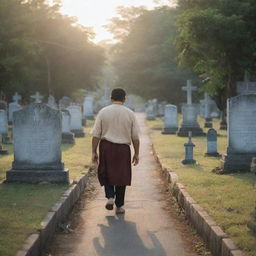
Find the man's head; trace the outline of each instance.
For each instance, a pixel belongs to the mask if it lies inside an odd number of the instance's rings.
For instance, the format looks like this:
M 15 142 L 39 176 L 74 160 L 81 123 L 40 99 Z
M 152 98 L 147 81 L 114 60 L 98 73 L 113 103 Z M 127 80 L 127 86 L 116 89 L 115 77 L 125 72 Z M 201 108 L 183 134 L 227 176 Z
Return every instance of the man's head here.
M 125 102 L 126 94 L 126 92 L 121 88 L 115 88 L 117 89 L 113 89 L 111 95 L 111 99 L 112 101 L 116 101 Z

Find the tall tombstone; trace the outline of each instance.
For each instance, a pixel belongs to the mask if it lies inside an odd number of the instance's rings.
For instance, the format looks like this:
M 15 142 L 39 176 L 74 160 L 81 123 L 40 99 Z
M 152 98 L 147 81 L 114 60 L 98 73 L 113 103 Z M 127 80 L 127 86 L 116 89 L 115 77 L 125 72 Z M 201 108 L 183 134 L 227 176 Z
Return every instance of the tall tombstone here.
M 155 120 L 155 115 L 154 108 L 153 104 L 151 100 L 149 100 L 146 107 L 146 116 L 147 120 L 151 121 L 154 120 Z
M 205 102 L 204 113 L 205 123 L 204 127 L 207 128 L 212 128 L 212 124 L 211 109 L 211 103 L 210 98 L 208 94 L 209 93 L 204 93 L 204 104 Z
M 165 111 L 166 103 L 162 102 L 158 104 L 158 112 L 157 116 L 159 117 L 163 117 L 165 115 Z
M 158 115 L 158 100 L 157 99 L 153 99 L 151 102 L 153 106 L 153 108 L 154 116 L 157 117 Z
M 256 154 L 256 94 L 248 94 L 246 95 L 240 95 L 229 99 L 227 109 L 228 133 L 228 144 L 227 153 L 221 161 L 222 168 L 227 171 L 250 171 L 250 166 L 252 159 Z
M 9 103 L 8 110 L 8 123 L 11 124 L 13 123 L 13 113 L 16 111 L 20 110 L 22 107 L 16 102 L 11 102 L 13 103 Z
M 192 92 L 197 90 L 197 87 L 193 86 L 192 87 L 192 83 L 189 79 L 187 82 L 187 86 L 183 87 L 182 86 L 182 90 L 187 92 L 187 104 L 183 104 L 182 109 L 182 115 L 183 119 L 182 120 L 182 124 L 177 133 L 178 136 L 183 137 L 187 137 L 190 131 L 192 132 L 193 136 L 203 136 L 205 135 L 203 131 L 200 127 L 197 120 L 198 108 L 197 104 L 192 104 Z
M 10 139 L 8 135 L 8 125 L 7 112 L 5 110 L 1 109 L 0 110 L 0 134 L 2 137 L 2 141 L 4 144 L 8 144 L 10 143 Z
M 41 103 L 44 97 L 38 92 L 37 92 L 33 95 L 29 97 L 34 100 L 34 103 Z
M 61 111 L 62 115 L 62 143 L 65 144 L 74 144 L 75 142 L 74 135 L 71 131 L 71 116 L 68 110 L 63 110 Z
M 84 98 L 83 107 L 83 117 L 84 115 L 85 119 L 90 120 L 94 120 L 94 116 L 93 103 L 94 97 L 92 95 L 88 95 Z
M 81 108 L 80 106 L 72 105 L 73 106 L 69 106 L 67 109 L 69 112 L 71 116 L 71 132 L 73 132 L 74 133 L 76 138 L 80 137 L 84 137 L 85 135 L 84 130 L 83 132 L 82 119 L 82 113 Z
M 245 73 L 244 77 L 244 81 L 237 82 L 237 88 L 236 90 L 238 95 L 248 94 L 252 94 L 256 93 L 256 82 L 254 81 L 255 82 L 250 81 L 249 75 L 246 71 Z
M 165 106 L 164 123 L 164 127 L 162 133 L 163 134 L 176 134 L 176 133 L 178 129 L 178 121 L 177 110 L 177 106 L 169 104 Z
M 54 96 L 50 95 L 49 94 L 48 101 L 48 106 L 52 107 L 50 108 L 58 109 Z
M 207 133 L 207 151 L 205 155 L 208 156 L 217 157 L 221 156 L 220 155 L 217 150 L 217 133 L 215 129 L 209 129 Z
M 64 96 L 60 99 L 59 104 L 59 108 L 61 109 L 65 109 L 70 106 L 72 101 L 69 97 L 65 96 Z
M 11 170 L 6 173 L 6 181 L 9 182 L 34 183 L 40 183 L 44 182 L 51 183 L 69 183 L 69 174 L 68 170 L 64 169 L 64 165 L 61 159 L 61 115 L 60 111 L 51 108 L 45 104 L 41 103 L 34 103 L 21 110 L 15 112 L 13 121 L 14 151 L 14 159 Z
M 3 100 L 0 100 L 0 109 L 7 111 L 7 102 Z

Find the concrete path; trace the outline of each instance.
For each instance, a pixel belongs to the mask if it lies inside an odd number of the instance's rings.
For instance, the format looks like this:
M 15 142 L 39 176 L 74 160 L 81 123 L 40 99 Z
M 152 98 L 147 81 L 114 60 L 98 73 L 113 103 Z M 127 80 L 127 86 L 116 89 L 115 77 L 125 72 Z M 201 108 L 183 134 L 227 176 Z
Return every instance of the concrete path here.
M 79 212 L 79 216 L 75 217 L 79 223 L 75 229 L 74 233 L 66 235 L 57 235 L 53 242 L 50 252 L 52 256 L 188 256 L 197 255 L 189 251 L 189 247 L 184 241 L 181 234 L 175 228 L 176 224 L 166 209 L 166 201 L 163 195 L 163 186 L 156 171 L 157 165 L 151 151 L 151 143 L 144 120 L 144 115 L 138 113 L 137 117 L 141 128 L 141 149 L 140 164 L 133 169 L 133 176 L 132 187 L 127 188 L 125 206 L 126 212 L 125 216 L 116 216 L 114 211 L 108 211 L 104 208 L 106 200 L 103 193 L 103 189 L 97 185 L 93 197 L 86 202 L 83 209 Z

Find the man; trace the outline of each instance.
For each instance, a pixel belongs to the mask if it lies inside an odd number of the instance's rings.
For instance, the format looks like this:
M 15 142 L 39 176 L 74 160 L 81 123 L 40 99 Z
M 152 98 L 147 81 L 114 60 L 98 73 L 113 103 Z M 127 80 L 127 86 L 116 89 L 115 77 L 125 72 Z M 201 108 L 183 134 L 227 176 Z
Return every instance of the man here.
M 98 114 L 92 132 L 93 137 L 92 142 L 92 162 L 97 163 L 99 158 L 98 173 L 98 178 L 100 183 L 105 189 L 105 195 L 108 200 L 105 207 L 109 210 L 113 210 L 114 203 L 116 206 L 116 214 L 124 214 L 125 210 L 123 209 L 126 186 L 131 186 L 131 156 L 130 145 L 132 142 L 134 149 L 134 154 L 132 162 L 136 166 L 139 162 L 139 130 L 135 115 L 131 110 L 124 106 L 126 92 L 120 88 L 112 90 L 111 98 L 112 104 L 102 109 Z M 98 158 L 97 150 L 99 144 L 99 156 Z

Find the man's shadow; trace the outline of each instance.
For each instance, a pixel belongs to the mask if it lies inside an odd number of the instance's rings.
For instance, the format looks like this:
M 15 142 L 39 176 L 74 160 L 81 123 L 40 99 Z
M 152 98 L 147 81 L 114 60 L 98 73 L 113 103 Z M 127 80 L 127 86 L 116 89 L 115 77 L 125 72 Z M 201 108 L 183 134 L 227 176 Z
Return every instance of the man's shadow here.
M 100 244 L 99 237 L 93 238 L 93 243 L 98 256 L 152 256 L 167 256 L 164 249 L 154 233 L 148 231 L 148 234 L 153 244 L 153 248 L 147 248 L 144 244 L 137 231 L 136 224 L 133 222 L 125 221 L 124 215 L 119 215 L 118 217 L 112 216 L 107 216 L 108 226 L 100 224 L 99 226 L 104 239 L 104 246 Z

